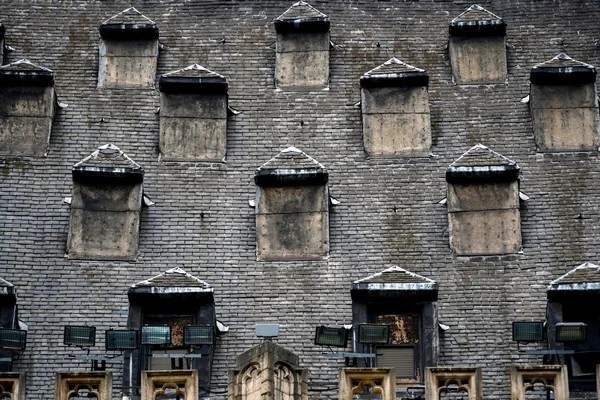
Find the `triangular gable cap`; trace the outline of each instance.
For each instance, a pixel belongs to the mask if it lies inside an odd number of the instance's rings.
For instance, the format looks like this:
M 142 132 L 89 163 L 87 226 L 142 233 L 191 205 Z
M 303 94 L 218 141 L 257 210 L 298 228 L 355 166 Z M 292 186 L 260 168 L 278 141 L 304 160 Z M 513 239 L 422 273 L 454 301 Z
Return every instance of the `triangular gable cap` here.
M 449 26 L 449 33 L 453 36 L 504 36 L 506 33 L 506 22 L 500 17 L 494 14 L 477 4 L 474 4 L 462 13 L 452 20 Z
M 0 279 L 0 297 L 5 296 L 7 296 L 14 301 L 16 301 L 16 289 L 13 284 L 1 278 Z
M 536 84 L 582 84 L 595 82 L 596 78 L 596 68 L 592 65 L 579 61 L 573 59 L 564 53 L 561 53 L 551 59 L 533 66 L 530 75 L 530 82 Z
M 54 84 L 54 74 L 52 70 L 35 64 L 26 59 L 22 59 L 6 65 L 0 66 L 0 86 L 53 86 Z
M 365 73 L 360 80 L 361 87 L 377 87 L 400 86 L 424 86 L 428 85 L 429 77 L 426 71 L 403 62 L 396 58 L 392 58 L 379 66 Z
M 175 71 L 173 71 L 162 75 L 159 80 L 159 89 L 161 92 L 180 93 L 226 93 L 228 88 L 228 84 L 227 80 L 224 76 L 197 64 L 193 64 L 189 66 Z
M 325 167 L 320 163 L 299 149 L 294 147 L 290 147 L 283 150 L 277 155 L 258 168 L 255 173 L 255 183 L 260 186 L 269 186 L 294 185 L 307 183 L 320 184 L 325 184 L 328 180 L 328 173 Z
M 436 301 L 439 286 L 438 283 L 431 279 L 397 266 L 392 266 L 382 271 L 355 281 L 352 284 L 352 297 L 355 299 L 378 298 L 383 297 L 410 297 L 416 300 L 431 301 Z
M 112 144 L 107 144 L 102 146 L 79 162 L 72 167 L 73 179 L 78 181 L 97 178 L 116 178 L 125 179 L 134 183 L 142 183 L 144 172 L 143 168 L 134 161 L 116 146 Z
M 134 7 L 130 7 L 104 21 L 99 27 L 100 36 L 104 39 L 118 40 L 129 39 L 157 39 L 159 35 L 159 31 L 157 25 L 150 19 L 141 13 Z
M 295 3 L 282 14 L 273 21 L 277 32 L 279 33 L 302 32 L 325 32 L 329 31 L 330 25 L 329 17 L 304 1 L 300 1 Z
M 131 286 L 132 288 L 145 287 L 178 287 L 195 288 L 192 290 L 199 291 L 197 290 L 212 292 L 213 290 L 212 286 L 206 282 L 188 273 L 181 268 L 175 267 L 146 280 L 141 281 Z
M 518 179 L 519 169 L 517 163 L 481 144 L 477 144 L 466 152 L 449 166 L 446 172 L 446 180 L 450 183 L 469 183 L 482 182 L 505 181 L 513 181 Z
M 600 266 L 589 262 L 586 262 L 569 271 L 551 282 L 548 287 L 548 291 L 577 291 L 600 290 Z

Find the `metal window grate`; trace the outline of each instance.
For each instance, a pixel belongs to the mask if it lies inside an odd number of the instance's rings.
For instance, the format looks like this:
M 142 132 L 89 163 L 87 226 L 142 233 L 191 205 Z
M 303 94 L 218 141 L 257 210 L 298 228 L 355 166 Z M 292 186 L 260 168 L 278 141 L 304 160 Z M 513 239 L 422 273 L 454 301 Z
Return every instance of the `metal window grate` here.
M 406 378 L 416 378 L 415 349 L 413 346 L 404 346 L 402 347 L 394 347 L 378 348 L 376 356 L 377 367 L 384 368 L 396 368 L 396 376 Z

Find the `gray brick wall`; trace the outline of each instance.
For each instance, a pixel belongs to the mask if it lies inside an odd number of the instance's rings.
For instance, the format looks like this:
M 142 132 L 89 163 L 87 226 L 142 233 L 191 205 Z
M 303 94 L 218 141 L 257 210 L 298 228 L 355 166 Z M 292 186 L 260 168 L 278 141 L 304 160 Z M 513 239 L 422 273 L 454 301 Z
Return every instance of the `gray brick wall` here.
M 47 158 L 0 158 L 0 276 L 18 287 L 20 318 L 29 325 L 28 349 L 17 360 L 15 370 L 27 372 L 27 399 L 51 399 L 55 370 L 84 370 L 89 366 L 66 357 L 78 351 L 62 346 L 62 327 L 66 324 L 92 324 L 98 327 L 98 345 L 91 354 L 101 354 L 104 329 L 125 327 L 128 307 L 126 288 L 177 265 L 214 286 L 217 318 L 232 328 L 217 339 L 212 381 L 213 399 L 225 399 L 228 370 L 234 367 L 236 356 L 259 342 L 253 335 L 255 322 L 279 322 L 282 330 L 276 342 L 300 355 L 300 366 L 309 370 L 310 399 L 337 399 L 337 370 L 344 362 L 328 360 L 312 342 L 317 324 L 337 325 L 351 322 L 350 283 L 394 264 L 436 280 L 440 285 L 439 319 L 452 328 L 441 336 L 440 365 L 475 365 L 483 367 L 484 399 L 504 399 L 509 397 L 509 364 L 541 361 L 541 356 L 523 356 L 510 340 L 512 320 L 545 317 L 547 283 L 584 261 L 599 262 L 600 172 L 597 153 L 537 154 L 527 105 L 519 101 L 529 93 L 529 69 L 563 51 L 578 60 L 600 66 L 600 53 L 597 46 L 600 5 L 594 1 L 484 1 L 479 3 L 507 21 L 508 84 L 481 86 L 454 86 L 447 49 L 449 21 L 472 4 L 464 1 L 312 1 L 314 6 L 331 17 L 330 91 L 286 92 L 274 91 L 275 31 L 272 23 L 293 1 L 95 1 L 1 0 L 0 17 L 6 27 L 6 43 L 15 49 L 4 56 L 5 64 L 25 57 L 54 71 L 59 99 L 70 106 L 57 112 Z M 166 162 L 158 160 L 159 92 L 148 89 L 97 89 L 99 23 L 132 5 L 158 24 L 162 46 L 158 60 L 158 75 L 197 63 L 229 78 L 229 104 L 242 113 L 229 119 L 227 130 L 227 164 Z M 70 166 L 100 146 L 111 141 L 146 169 L 144 189 L 157 205 L 142 211 L 140 254 L 136 262 L 77 261 L 65 259 L 70 207 L 62 201 L 71 191 Z M 323 262 L 255 262 L 255 216 L 247 201 L 254 197 L 253 171 L 284 148 L 294 145 L 321 162 L 329 170 L 331 193 L 342 202 L 330 212 L 330 257 Z M 477 142 L 516 161 L 522 169 L 521 190 L 532 198 L 521 210 L 523 253 L 498 257 L 453 257 L 448 246 L 447 208 L 436 203 L 446 195 L 445 168 Z M 353 105 L 360 99 L 359 76 L 394 56 L 428 71 L 433 143 L 432 157 L 371 160 L 364 158 L 360 109 Z M 114 383 L 120 383 L 121 366 L 115 365 Z

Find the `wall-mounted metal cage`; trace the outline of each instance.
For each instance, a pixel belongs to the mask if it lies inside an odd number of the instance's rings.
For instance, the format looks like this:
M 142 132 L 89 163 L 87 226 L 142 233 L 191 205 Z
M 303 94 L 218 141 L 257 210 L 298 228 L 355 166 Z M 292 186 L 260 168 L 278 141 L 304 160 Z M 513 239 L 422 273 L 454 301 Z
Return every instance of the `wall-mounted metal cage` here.
M 585 342 L 587 338 L 587 324 L 579 322 L 564 322 L 556 324 L 556 342 Z
M 316 327 L 315 340 L 315 344 L 323 346 L 346 347 L 347 345 L 348 334 L 348 330 L 344 328 L 336 328 L 321 326 Z
M 187 325 L 189 326 L 184 326 L 184 332 L 183 341 L 185 345 L 210 345 L 214 344 L 215 339 L 214 330 L 213 326 Z
M 64 329 L 63 343 L 70 346 L 85 347 L 93 347 L 95 344 L 95 340 L 96 328 L 91 326 L 65 326 Z
M 389 344 L 390 327 L 389 325 L 377 324 L 360 324 L 358 327 L 358 342 L 365 344 Z
M 141 332 L 141 343 L 144 345 L 167 345 L 171 344 L 171 326 L 151 326 L 147 325 L 142 327 Z
M 138 348 L 138 337 L 139 335 L 137 330 L 111 330 L 113 329 L 105 331 L 105 342 L 106 350 L 133 350 Z
M 527 321 L 520 321 L 518 322 L 513 322 L 512 329 L 512 340 L 520 342 L 538 342 L 543 340 L 544 336 L 544 321 L 535 321 L 531 322 Z
M 0 329 L 0 348 L 14 350 L 25 350 L 26 346 L 27 331 L 23 330 L 11 329 Z

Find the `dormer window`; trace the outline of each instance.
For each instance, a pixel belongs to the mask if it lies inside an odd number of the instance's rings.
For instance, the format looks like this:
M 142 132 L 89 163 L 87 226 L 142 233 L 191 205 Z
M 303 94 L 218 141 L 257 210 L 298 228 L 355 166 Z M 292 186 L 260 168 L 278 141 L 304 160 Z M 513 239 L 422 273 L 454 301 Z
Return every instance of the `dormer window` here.
M 33 156 L 43 156 L 47 152 L 56 106 L 56 96 L 54 86 L 54 72 L 24 59 L 11 64 L 0 66 L 0 155 Z
M 319 260 L 327 258 L 329 247 L 328 231 L 329 217 L 328 173 L 324 166 L 298 149 L 291 147 L 281 152 L 258 169 L 255 174 L 256 192 L 256 225 L 257 259 L 261 261 Z
M 158 43 L 159 31 L 156 24 L 133 7 L 131 7 L 105 21 L 99 28 L 99 32 L 102 39 L 100 46 L 100 60 L 98 76 L 98 87 L 117 88 L 151 88 L 155 78 L 159 48 Z
M 392 58 L 380 66 L 364 74 L 360 79 L 361 91 L 361 103 L 363 123 L 363 136 L 365 151 L 369 156 L 426 156 L 431 146 L 431 134 L 428 95 L 428 88 L 429 76 L 424 70 L 406 64 L 396 58 Z
M 202 394 L 201 398 L 205 397 L 211 381 L 211 370 L 214 352 L 214 339 L 212 344 L 192 345 L 186 344 L 184 340 L 184 330 L 186 325 L 206 327 L 212 329 L 213 339 L 218 327 L 216 319 L 213 286 L 177 267 L 132 285 L 128 290 L 129 306 L 128 328 L 139 330 L 144 326 L 170 326 L 171 342 L 165 345 L 145 345 L 137 350 L 125 353 L 124 362 L 124 385 L 128 387 L 138 387 L 143 384 L 145 371 L 150 370 L 164 377 L 176 379 L 184 371 L 172 371 L 178 369 L 196 370 L 201 372 L 194 380 L 193 385 Z M 188 399 L 191 393 L 187 392 L 184 398 Z
M 328 88 L 329 74 L 330 22 L 329 17 L 302 0 L 296 3 L 274 21 L 277 34 L 275 82 L 276 88 L 291 90 L 314 90 Z
M 515 162 L 481 145 L 476 145 L 449 166 L 446 172 L 447 188 L 447 199 L 450 239 L 450 246 L 456 255 L 487 255 L 510 254 L 518 252 L 521 247 L 521 238 L 518 166 Z
M 141 167 L 114 145 L 108 144 L 103 146 L 74 166 L 72 170 L 73 182 L 70 223 L 68 239 L 68 256 L 72 259 L 115 260 L 133 260 L 137 257 L 140 219 L 143 196 L 142 186 L 144 171 Z
M 167 160 L 223 161 L 226 153 L 226 137 L 228 106 L 227 94 L 228 88 L 228 83 L 225 77 L 196 64 L 186 68 L 163 75 L 159 79 L 160 97 L 160 146 L 162 157 Z
M 596 70 L 594 66 L 575 60 L 564 54 L 560 54 L 550 60 L 532 67 L 530 78 L 531 82 L 530 97 L 530 105 L 535 139 L 539 150 L 543 152 L 578 151 L 597 151 L 599 144 L 598 100 L 596 82 Z
M 478 5 L 474 5 L 451 21 L 449 28 L 450 37 L 449 44 L 449 49 L 454 82 L 458 84 L 480 84 L 503 83 L 507 80 L 507 67 L 505 38 L 507 26 L 503 19 Z

